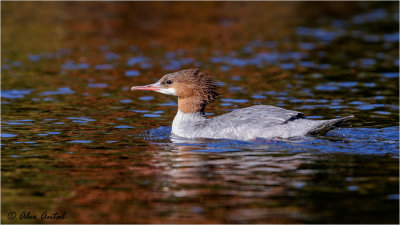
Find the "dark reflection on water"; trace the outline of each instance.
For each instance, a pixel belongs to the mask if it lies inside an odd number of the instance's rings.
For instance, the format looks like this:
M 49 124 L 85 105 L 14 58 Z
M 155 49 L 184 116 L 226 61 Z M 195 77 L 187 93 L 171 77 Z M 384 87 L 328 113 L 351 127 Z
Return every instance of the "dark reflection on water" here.
M 2 222 L 122 223 L 398 223 L 399 185 L 398 159 L 399 133 L 398 119 L 399 113 L 399 57 L 398 2 L 342 2 L 338 3 L 256 2 L 237 3 L 221 2 L 189 3 L 179 2 L 100 2 L 96 3 L 30 2 L 19 3 L 5 2 L 2 8 L 2 133 Z M 130 92 L 130 86 L 151 83 L 166 73 L 189 67 L 199 67 L 211 73 L 221 87 L 223 98 L 209 106 L 206 114 L 210 117 L 255 104 L 269 104 L 301 111 L 315 119 L 324 119 L 353 114 L 357 117 L 350 127 L 335 130 L 322 137 L 246 141 L 200 139 L 190 140 L 172 136 L 170 126 L 178 105 L 174 97 L 148 92 Z M 27 211 L 39 216 L 44 211 L 68 212 L 64 221 L 7 220 L 7 213 Z

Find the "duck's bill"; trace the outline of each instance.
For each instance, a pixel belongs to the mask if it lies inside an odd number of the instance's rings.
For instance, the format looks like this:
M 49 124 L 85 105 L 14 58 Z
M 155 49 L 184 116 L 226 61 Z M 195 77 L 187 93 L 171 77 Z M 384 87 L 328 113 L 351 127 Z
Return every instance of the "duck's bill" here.
M 131 89 L 132 91 L 137 90 L 147 90 L 156 91 L 160 91 L 161 89 L 160 85 L 157 83 L 153 84 L 152 84 L 141 86 L 133 86 Z

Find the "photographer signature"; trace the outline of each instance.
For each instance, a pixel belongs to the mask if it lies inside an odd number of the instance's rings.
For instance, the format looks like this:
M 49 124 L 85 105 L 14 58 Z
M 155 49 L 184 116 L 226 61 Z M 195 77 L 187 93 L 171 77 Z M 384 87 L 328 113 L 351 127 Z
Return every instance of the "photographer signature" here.
M 43 212 L 39 217 L 33 214 L 29 211 L 22 211 L 22 212 L 18 214 L 17 212 L 13 211 L 12 211 L 8 213 L 7 218 L 10 220 L 18 219 L 23 220 L 35 220 L 39 219 L 44 220 L 60 220 L 65 219 L 66 212 L 62 212 L 62 213 L 59 212 L 49 213 L 46 211 Z

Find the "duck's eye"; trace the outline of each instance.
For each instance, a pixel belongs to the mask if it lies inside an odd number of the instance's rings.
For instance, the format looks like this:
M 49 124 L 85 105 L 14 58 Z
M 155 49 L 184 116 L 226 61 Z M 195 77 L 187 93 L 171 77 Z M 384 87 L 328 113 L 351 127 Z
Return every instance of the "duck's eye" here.
M 167 80 L 166 83 L 168 84 L 172 84 L 172 81 L 171 80 Z

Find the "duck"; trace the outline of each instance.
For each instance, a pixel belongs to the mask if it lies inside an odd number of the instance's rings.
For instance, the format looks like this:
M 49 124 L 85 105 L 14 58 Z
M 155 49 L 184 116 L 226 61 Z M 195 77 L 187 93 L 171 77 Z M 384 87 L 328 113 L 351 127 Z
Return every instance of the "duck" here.
M 184 138 L 206 138 L 215 139 L 254 140 L 259 138 L 266 139 L 272 139 L 276 138 L 285 139 L 310 135 L 325 135 L 328 131 L 337 127 L 355 117 L 351 115 L 339 118 L 324 120 L 319 120 L 307 119 L 303 113 L 274 106 L 268 105 L 256 105 L 244 108 L 234 110 L 228 113 L 210 118 L 205 115 L 205 107 L 210 103 L 214 101 L 220 96 L 216 82 L 206 73 L 197 68 L 192 69 L 187 69 L 171 73 L 165 75 L 155 83 L 142 86 L 132 86 L 131 91 L 144 90 L 153 91 L 168 95 L 176 96 L 178 100 L 178 109 L 172 123 L 171 134 Z

